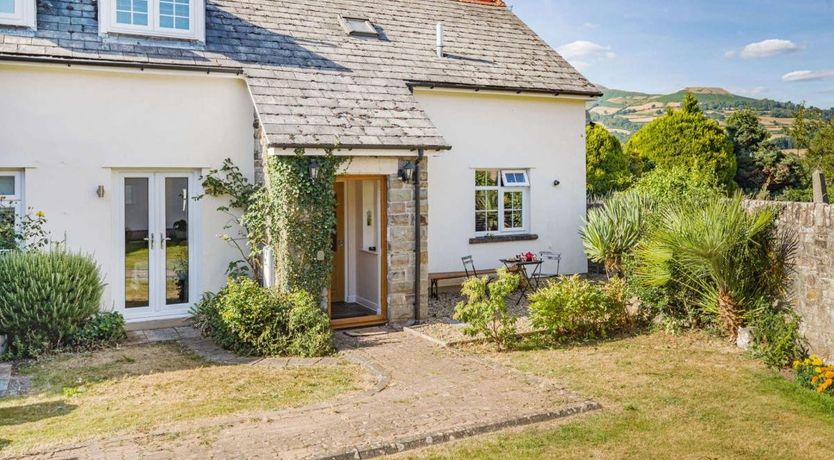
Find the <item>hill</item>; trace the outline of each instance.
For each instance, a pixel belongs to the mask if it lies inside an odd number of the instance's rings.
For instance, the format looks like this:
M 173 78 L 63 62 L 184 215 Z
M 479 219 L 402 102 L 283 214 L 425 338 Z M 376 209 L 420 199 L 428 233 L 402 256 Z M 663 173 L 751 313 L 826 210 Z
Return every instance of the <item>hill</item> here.
M 750 108 L 758 114 L 762 123 L 771 133 L 783 149 L 792 147 L 790 140 L 784 136 L 784 128 L 791 124 L 792 116 L 798 105 L 791 102 L 783 102 L 766 99 L 758 99 L 736 95 L 722 88 L 702 87 L 690 87 L 671 94 L 651 94 L 614 89 L 602 88 L 604 95 L 597 100 L 589 103 L 588 108 L 591 121 L 601 124 L 623 141 L 628 139 L 634 132 L 648 122 L 663 114 L 668 109 L 678 108 L 687 92 L 691 92 L 699 101 L 706 115 L 723 123 L 727 116 L 734 111 L 744 108 Z M 823 111 L 826 117 L 834 117 L 834 108 Z

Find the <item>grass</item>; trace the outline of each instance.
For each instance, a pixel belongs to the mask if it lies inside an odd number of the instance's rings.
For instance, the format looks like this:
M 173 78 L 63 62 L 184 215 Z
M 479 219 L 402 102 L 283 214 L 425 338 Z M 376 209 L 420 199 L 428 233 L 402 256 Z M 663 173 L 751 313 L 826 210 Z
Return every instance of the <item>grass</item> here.
M 682 459 L 747 458 L 753 459 L 826 458 L 831 457 L 834 428 L 834 399 L 799 387 L 757 361 L 744 357 L 733 347 L 702 334 L 670 335 L 655 333 L 584 346 L 547 350 L 534 350 L 495 355 L 498 360 L 527 372 L 557 379 L 569 388 L 602 402 L 605 408 L 601 411 L 558 424 L 480 438 L 423 451 L 409 458 L 452 459 L 628 458 Z
M 19 371 L 32 377 L 33 388 L 28 396 L 0 400 L 0 454 L 22 451 L 48 444 L 63 444 L 119 434 L 142 433 L 169 423 L 207 418 L 248 411 L 273 410 L 308 405 L 360 388 L 358 369 L 351 365 L 287 370 L 254 366 L 212 366 L 175 344 L 167 343 L 88 353 L 58 355 L 24 367 Z

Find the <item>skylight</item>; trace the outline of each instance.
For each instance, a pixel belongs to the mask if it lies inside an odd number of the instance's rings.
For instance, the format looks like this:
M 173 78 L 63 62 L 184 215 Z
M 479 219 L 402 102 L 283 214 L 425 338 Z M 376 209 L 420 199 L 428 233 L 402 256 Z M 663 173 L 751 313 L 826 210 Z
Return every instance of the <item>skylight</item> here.
M 370 20 L 366 18 L 350 17 L 341 16 L 340 21 L 344 30 L 350 35 L 361 36 L 378 37 L 379 33 Z

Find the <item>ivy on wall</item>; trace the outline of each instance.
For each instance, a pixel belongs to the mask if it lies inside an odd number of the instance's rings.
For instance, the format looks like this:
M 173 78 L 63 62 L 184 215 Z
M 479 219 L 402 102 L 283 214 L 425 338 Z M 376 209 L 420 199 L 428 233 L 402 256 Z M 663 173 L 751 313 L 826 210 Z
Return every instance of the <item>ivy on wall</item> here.
M 335 209 L 337 205 L 334 184 L 338 169 L 350 158 L 334 155 L 329 149 L 324 156 L 312 158 L 305 156 L 304 149 L 296 149 L 294 156 L 273 156 L 268 159 L 267 167 L 268 185 L 266 193 L 271 207 L 270 234 L 275 256 L 276 287 L 284 292 L 307 291 L 319 300 L 325 288 L 329 287 L 333 258 L 333 233 L 336 223 Z M 309 168 L 311 161 L 316 161 L 319 169 L 318 178 L 312 179 Z

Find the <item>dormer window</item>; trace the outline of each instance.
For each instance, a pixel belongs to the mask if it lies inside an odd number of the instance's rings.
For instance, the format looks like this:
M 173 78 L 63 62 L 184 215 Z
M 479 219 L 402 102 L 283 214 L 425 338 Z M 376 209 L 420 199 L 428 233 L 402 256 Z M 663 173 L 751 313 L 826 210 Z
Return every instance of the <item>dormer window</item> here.
M 27 27 L 32 28 L 36 28 L 36 5 L 35 0 L 0 0 L 0 25 L 5 25 Z
M 102 34 L 109 33 L 141 35 L 152 37 L 173 38 L 179 38 L 189 40 L 204 41 L 205 33 L 205 5 L 204 0 L 100 0 L 100 30 Z
M 359 36 L 378 37 L 379 33 L 370 20 L 366 18 L 350 17 L 340 16 L 340 21 L 343 28 L 348 35 Z

